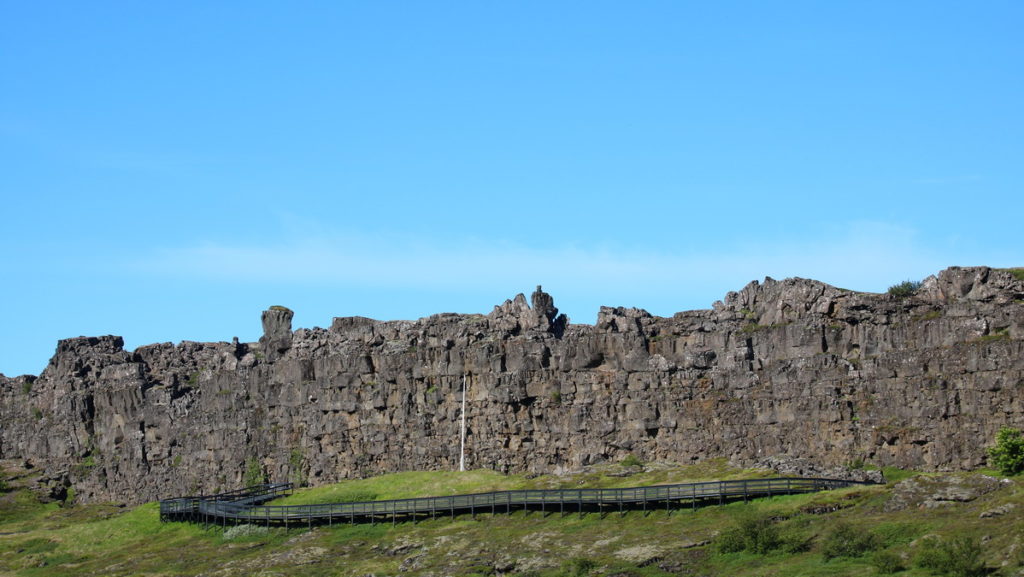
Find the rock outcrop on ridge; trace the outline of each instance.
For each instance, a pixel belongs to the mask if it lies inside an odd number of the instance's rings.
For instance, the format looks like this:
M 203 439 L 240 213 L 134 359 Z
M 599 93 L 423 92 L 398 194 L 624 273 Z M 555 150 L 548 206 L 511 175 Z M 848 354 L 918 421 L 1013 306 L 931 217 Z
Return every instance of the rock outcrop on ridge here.
M 602 307 L 595 325 L 571 325 L 539 286 L 529 305 L 522 294 L 484 315 L 441 314 L 414 321 L 378 321 L 358 317 L 334 319 L 330 329 L 291 329 L 292 311 L 276 306 L 263 313 L 264 337 L 257 343 L 162 343 L 125 351 L 120 336 L 82 337 L 60 341 L 55 355 L 39 377 L 0 378 L 0 458 L 19 458 L 49 473 L 56 493 L 71 485 L 80 499 L 134 502 L 240 486 L 248 470 L 317 484 L 392 471 L 457 467 L 461 386 L 468 386 L 467 466 L 513 472 L 555 472 L 634 455 L 641 459 L 686 462 L 715 457 L 751 462 L 771 457 L 808 459 L 827 467 L 856 461 L 932 470 L 958 470 L 983 465 L 987 446 L 1001 425 L 1024 426 L 1024 282 L 1017 271 L 953 267 L 927 279 L 913 297 L 858 293 L 801 278 L 753 282 L 707 309 L 660 318 L 639 309 Z

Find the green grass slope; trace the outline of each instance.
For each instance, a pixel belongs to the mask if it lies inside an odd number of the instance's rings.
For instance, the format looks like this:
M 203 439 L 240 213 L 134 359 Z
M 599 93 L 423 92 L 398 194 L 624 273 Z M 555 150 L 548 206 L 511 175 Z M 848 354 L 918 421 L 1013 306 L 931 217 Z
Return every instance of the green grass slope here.
M 700 508 L 586 515 L 529 513 L 461 515 L 411 523 L 281 529 L 244 526 L 208 529 L 183 523 L 160 523 L 155 502 L 131 509 L 108 504 L 79 505 L 41 502 L 26 488 L 29 476 L 8 470 L 8 489 L 0 495 L 0 575 L 160 575 L 260 576 L 407 575 L 663 576 L 668 575 L 788 576 L 881 575 L 1024 575 L 1024 484 L 1020 478 L 997 482 L 978 473 L 920 478 L 908 472 L 887 471 L 889 479 L 904 478 L 915 484 L 916 493 L 894 483 L 815 494 L 786 496 Z M 421 496 L 542 487 L 610 487 L 763 476 L 765 472 L 731 469 L 719 460 L 691 466 L 606 467 L 578 475 L 537 477 L 505 476 L 490 471 L 403 473 L 303 490 L 277 503 L 305 503 Z M 968 499 L 960 489 L 981 483 L 987 492 Z

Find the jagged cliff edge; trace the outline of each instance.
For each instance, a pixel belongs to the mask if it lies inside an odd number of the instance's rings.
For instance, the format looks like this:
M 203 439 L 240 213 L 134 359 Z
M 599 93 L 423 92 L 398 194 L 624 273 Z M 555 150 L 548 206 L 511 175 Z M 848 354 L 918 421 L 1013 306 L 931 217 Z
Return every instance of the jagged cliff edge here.
M 635 454 L 640 458 L 686 462 L 722 456 L 741 461 L 770 457 L 805 458 L 832 465 L 864 459 L 875 464 L 941 470 L 972 468 L 984 464 L 985 448 L 1001 424 L 1024 425 L 1024 283 L 1013 270 L 953 267 L 927 279 L 914 297 L 859 293 L 800 278 L 753 282 L 706 310 L 682 312 L 666 319 L 638 309 L 601 307 L 596 325 L 571 325 L 539 286 L 529 305 L 522 294 L 484 315 L 439 314 L 416 321 L 378 321 L 358 317 L 334 319 L 331 329 L 291 329 L 292 311 L 276 306 L 263 313 L 264 335 L 258 343 L 162 343 L 125 351 L 120 336 L 63 339 L 40 377 L 0 378 L 0 458 L 18 458 L 44 470 L 56 495 L 73 486 L 80 499 L 133 502 L 241 485 L 246 467 L 256 464 L 274 479 L 301 478 L 313 484 L 398 470 L 452 468 L 458 461 L 459 391 L 464 377 L 469 385 L 467 464 L 510 472 L 555 472 Z

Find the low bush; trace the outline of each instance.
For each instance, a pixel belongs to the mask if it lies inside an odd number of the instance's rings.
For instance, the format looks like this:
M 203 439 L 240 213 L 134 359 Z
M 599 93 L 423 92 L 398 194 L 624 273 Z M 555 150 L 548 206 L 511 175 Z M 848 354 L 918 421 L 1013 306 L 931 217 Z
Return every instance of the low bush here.
M 715 543 L 716 549 L 722 553 L 732 553 L 745 551 L 758 554 L 766 554 L 783 546 L 784 542 L 777 527 L 772 518 L 765 516 L 748 516 L 739 520 L 736 526 L 723 531 Z
M 859 529 L 841 521 L 825 534 L 821 547 L 821 551 L 826 561 L 840 557 L 860 557 L 869 552 L 877 550 L 881 547 L 881 538 L 874 533 Z
M 947 539 L 932 538 L 923 540 L 915 558 L 915 565 L 939 575 L 946 575 L 952 577 L 982 577 L 988 573 L 981 558 L 982 550 L 980 544 L 974 539 L 967 537 L 955 537 Z
M 990 463 L 994 466 L 1004 475 L 1014 475 L 1024 471 L 1024 438 L 1020 430 L 1003 426 L 996 435 L 996 444 L 988 449 Z
M 874 552 L 871 558 L 871 564 L 879 574 L 893 574 L 905 570 L 906 568 L 900 555 L 893 551 L 887 550 L 883 550 Z
M 898 284 L 890 286 L 888 290 L 888 294 L 899 298 L 904 298 L 912 296 L 917 293 L 921 286 L 921 282 L 917 281 L 906 280 Z
M 261 463 L 258 459 L 250 457 L 245 460 L 245 469 L 243 475 L 243 482 L 246 487 L 250 487 L 255 485 L 259 485 L 267 482 L 267 478 Z

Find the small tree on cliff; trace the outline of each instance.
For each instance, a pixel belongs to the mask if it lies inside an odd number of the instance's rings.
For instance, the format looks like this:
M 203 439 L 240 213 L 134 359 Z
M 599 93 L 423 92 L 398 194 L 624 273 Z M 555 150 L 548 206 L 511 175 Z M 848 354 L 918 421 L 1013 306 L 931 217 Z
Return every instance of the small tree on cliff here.
M 266 483 L 266 475 L 259 460 L 255 458 L 247 458 L 245 462 L 245 470 L 243 476 L 243 480 L 244 486 L 248 487 L 261 484 Z
M 1003 475 L 1014 475 L 1024 471 L 1024 438 L 1020 430 L 1003 426 L 996 435 L 996 444 L 988 449 L 990 463 L 997 468 Z
M 918 281 L 907 280 L 898 284 L 890 286 L 887 294 L 900 298 L 907 298 L 916 294 L 921 287 L 922 283 Z

